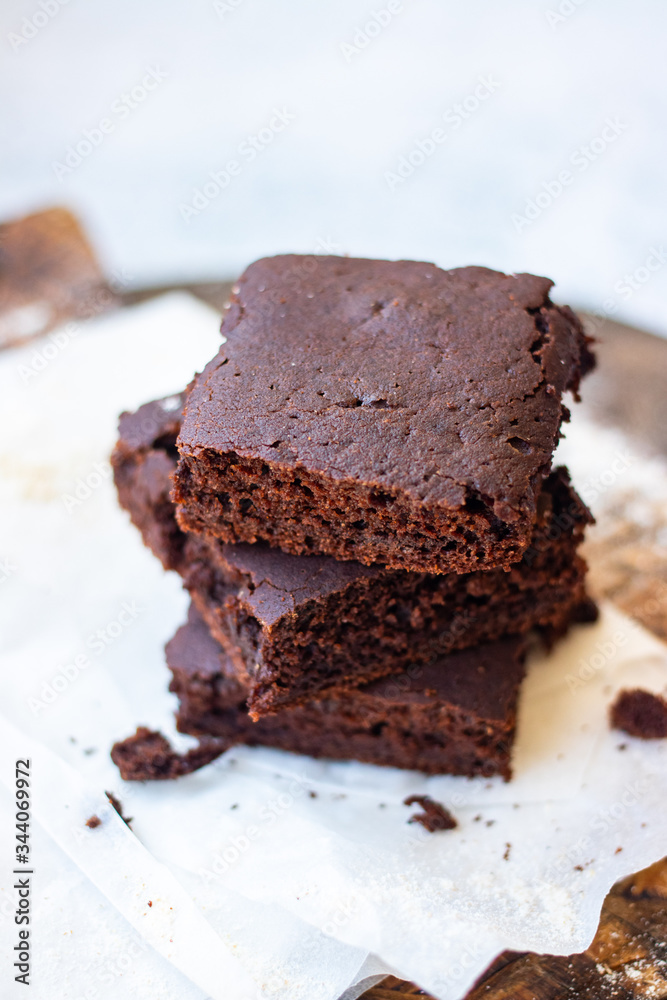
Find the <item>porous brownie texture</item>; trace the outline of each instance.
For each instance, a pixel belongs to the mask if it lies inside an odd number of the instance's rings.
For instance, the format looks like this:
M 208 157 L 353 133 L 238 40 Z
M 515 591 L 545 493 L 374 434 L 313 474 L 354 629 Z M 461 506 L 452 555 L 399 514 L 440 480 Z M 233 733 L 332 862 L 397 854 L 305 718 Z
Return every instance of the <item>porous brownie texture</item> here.
M 429 263 L 289 255 L 259 260 L 244 272 L 221 328 L 226 341 L 192 387 L 178 443 L 180 456 L 174 491 L 181 526 L 233 543 L 262 541 L 291 554 L 327 554 L 341 560 L 433 573 L 507 567 L 521 558 L 534 527 L 543 477 L 548 473 L 562 420 L 569 415 L 561 399 L 567 390 L 577 393 L 581 376 L 594 365 L 588 339 L 573 312 L 549 301 L 550 280 L 526 274 L 507 275 L 476 266 L 444 271 Z
M 181 702 L 176 720 L 179 730 L 199 737 L 214 738 L 228 744 L 266 745 L 316 757 L 359 761 L 422 771 L 429 774 L 448 773 L 462 775 L 511 776 L 511 750 L 515 732 L 518 691 L 524 675 L 524 642 L 518 638 L 509 638 L 453 654 L 436 663 L 411 667 L 409 671 L 350 690 L 338 690 L 323 698 L 253 722 L 247 713 L 244 691 L 223 648 L 213 638 L 204 622 L 193 607 L 188 622 L 166 646 L 167 662 L 172 675 L 171 689 Z
M 169 493 L 169 476 L 175 465 L 174 444 L 178 421 L 174 398 L 151 403 L 121 418 L 120 439 L 112 459 L 120 501 L 140 529 L 145 540 L 167 568 L 177 570 L 216 639 L 228 650 L 239 678 L 249 687 L 248 704 L 255 717 L 308 700 L 331 687 L 355 685 L 402 670 L 411 662 L 425 663 L 456 650 L 539 626 L 551 639 L 580 617 L 585 598 L 584 581 L 586 567 L 576 552 L 590 515 L 573 490 L 563 470 L 556 471 L 546 480 L 540 499 L 537 527 L 522 561 L 505 571 L 501 569 L 462 574 L 436 575 L 387 570 L 324 557 L 287 555 L 262 544 L 236 546 L 178 530 Z

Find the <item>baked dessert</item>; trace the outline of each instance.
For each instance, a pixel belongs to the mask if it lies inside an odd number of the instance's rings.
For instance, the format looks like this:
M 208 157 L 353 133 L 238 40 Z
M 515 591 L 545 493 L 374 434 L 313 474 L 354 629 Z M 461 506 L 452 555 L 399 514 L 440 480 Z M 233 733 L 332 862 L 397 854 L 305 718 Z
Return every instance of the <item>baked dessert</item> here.
M 523 560 L 506 571 L 500 569 L 461 574 L 430 575 L 336 561 L 329 557 L 286 555 L 264 544 L 234 546 L 178 529 L 170 496 L 170 476 L 175 467 L 181 396 L 142 406 L 136 413 L 121 416 L 119 441 L 112 459 L 120 503 L 127 509 L 146 542 L 167 568 L 177 570 L 216 639 L 228 649 L 240 678 L 249 686 L 248 703 L 254 717 L 308 700 L 330 687 L 356 684 L 402 670 L 411 662 L 425 663 L 459 649 L 510 634 L 522 634 L 534 627 L 561 633 L 585 604 L 585 563 L 575 554 L 590 515 L 573 490 L 563 469 L 547 478 L 539 502 L 537 527 Z
M 140 725 L 133 735 L 114 744 L 111 751 L 111 757 L 125 781 L 170 780 L 189 774 L 205 766 L 221 755 L 227 748 L 227 744 L 219 739 L 211 738 L 203 738 L 197 746 L 182 754 L 177 753 L 161 733 Z
M 667 700 L 664 696 L 637 688 L 621 690 L 610 709 L 610 721 L 612 728 L 620 730 L 634 737 L 642 739 L 667 739 Z
M 247 712 L 245 687 L 240 683 L 230 657 L 214 639 L 195 607 L 191 607 L 188 621 L 166 646 L 167 663 L 172 674 L 170 689 L 180 698 L 176 724 L 181 732 L 224 742 L 228 747 L 238 744 L 271 746 L 316 757 L 358 761 L 418 770 L 430 774 L 444 773 L 511 777 L 511 751 L 515 729 L 518 692 L 524 673 L 525 642 L 520 638 L 508 638 L 452 654 L 443 660 L 427 665 L 416 665 L 404 673 L 350 690 L 339 689 L 322 698 L 253 722 Z
M 178 443 L 180 459 L 174 485 L 181 526 L 234 543 L 263 541 L 290 554 L 326 554 L 339 559 L 427 573 L 467 572 L 513 565 L 528 547 L 538 514 L 538 502 L 563 420 L 570 416 L 561 401 L 566 390 L 577 394 L 580 378 L 594 365 L 588 339 L 573 311 L 550 302 L 551 280 L 526 274 L 507 275 L 476 266 L 444 271 L 430 263 L 287 255 L 256 261 L 242 276 L 221 328 L 227 342 L 196 380 L 189 397 Z

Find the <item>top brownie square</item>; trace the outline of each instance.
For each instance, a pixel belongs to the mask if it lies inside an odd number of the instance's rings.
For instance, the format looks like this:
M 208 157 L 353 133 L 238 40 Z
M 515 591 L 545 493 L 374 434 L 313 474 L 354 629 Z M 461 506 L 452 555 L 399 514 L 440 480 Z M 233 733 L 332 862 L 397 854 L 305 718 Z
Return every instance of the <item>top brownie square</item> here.
M 174 488 L 181 526 L 232 542 L 265 541 L 288 552 L 329 554 L 339 559 L 433 573 L 508 566 L 520 559 L 530 540 L 542 478 L 548 473 L 562 420 L 569 416 L 561 398 L 568 389 L 577 394 L 580 379 L 595 363 L 580 322 L 568 308 L 555 306 L 548 297 L 552 282 L 529 274 L 507 275 L 476 266 L 444 271 L 429 263 L 289 255 L 258 260 L 241 277 L 221 328 L 226 341 L 190 391 L 178 445 L 180 457 Z

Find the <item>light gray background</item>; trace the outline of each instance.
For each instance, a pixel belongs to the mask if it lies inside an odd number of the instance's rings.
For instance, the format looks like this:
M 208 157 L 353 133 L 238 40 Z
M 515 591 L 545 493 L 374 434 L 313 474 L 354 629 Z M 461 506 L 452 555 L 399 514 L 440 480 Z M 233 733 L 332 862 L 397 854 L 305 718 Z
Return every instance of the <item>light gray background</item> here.
M 667 4 L 658 0 L 403 0 L 400 11 L 361 48 L 344 50 L 363 39 L 357 33 L 388 0 L 70 0 L 61 6 L 57 0 L 26 0 L 3 0 L 0 16 L 1 133 L 0 212 L 4 218 L 54 202 L 68 203 L 83 216 L 108 267 L 131 285 L 188 278 L 220 278 L 233 275 L 256 256 L 289 250 L 308 251 L 328 246 L 352 254 L 431 259 L 446 267 L 475 262 L 511 271 L 532 270 L 557 280 L 556 297 L 667 333 L 667 207 L 665 201 Z M 240 161 L 240 172 L 198 215 L 184 221 L 182 207 L 230 158 Z M 114 127 L 77 167 L 58 179 L 53 165 L 107 116 Z M 447 136 L 408 178 L 391 189 L 386 176 L 438 126 Z M 238 151 L 245 138 L 269 125 L 275 107 L 295 117 L 251 163 Z M 519 228 L 512 220 L 567 168 L 573 179 L 530 223 Z M 113 110 L 152 67 L 168 76 L 124 117 Z M 445 114 L 474 93 L 480 77 L 493 80 L 493 93 L 457 128 Z M 582 169 L 580 150 L 602 134 L 607 118 L 617 122 L 618 135 Z

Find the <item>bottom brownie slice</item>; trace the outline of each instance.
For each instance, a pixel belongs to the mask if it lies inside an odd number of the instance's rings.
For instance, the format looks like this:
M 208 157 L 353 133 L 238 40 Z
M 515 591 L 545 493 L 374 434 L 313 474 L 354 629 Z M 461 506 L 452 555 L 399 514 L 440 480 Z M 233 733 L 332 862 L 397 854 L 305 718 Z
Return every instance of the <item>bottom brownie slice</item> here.
M 202 737 L 215 737 L 228 746 L 239 744 L 271 746 L 316 757 L 359 761 L 422 771 L 429 774 L 445 773 L 469 776 L 511 776 L 511 751 L 515 728 L 518 691 L 524 675 L 525 641 L 515 636 L 451 654 L 429 665 L 416 665 L 406 672 L 356 688 L 331 692 L 326 697 L 253 722 L 247 713 L 246 690 L 239 681 L 234 666 L 193 606 L 188 621 L 166 646 L 167 662 L 173 676 L 170 688 L 180 699 L 177 721 L 179 731 Z

